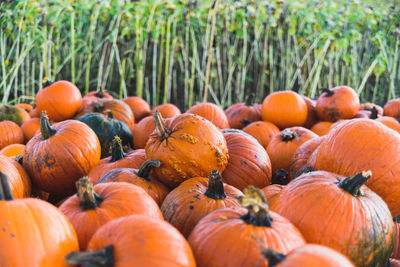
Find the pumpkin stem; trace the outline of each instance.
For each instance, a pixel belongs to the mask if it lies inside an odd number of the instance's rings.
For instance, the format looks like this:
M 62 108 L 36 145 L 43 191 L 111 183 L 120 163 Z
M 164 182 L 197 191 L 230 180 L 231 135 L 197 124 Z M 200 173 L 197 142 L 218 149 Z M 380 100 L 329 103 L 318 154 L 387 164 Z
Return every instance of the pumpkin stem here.
M 308 173 L 314 171 L 314 168 L 311 166 L 303 166 L 302 168 L 297 171 L 293 177 L 293 179 L 294 179 L 300 176 L 305 173 Z
M 100 101 L 95 101 L 93 102 L 94 112 L 101 113 L 103 112 L 104 108 L 104 106 L 102 102 Z
M 125 153 L 124 152 L 121 139 L 117 136 L 115 136 L 112 142 L 112 146 L 111 144 L 112 149 L 112 153 L 111 158 L 109 162 L 115 162 L 122 159 L 126 157 Z
M 153 114 L 154 124 L 155 122 L 155 127 L 159 140 L 162 141 L 168 138 L 171 133 L 171 132 L 166 126 L 161 115 L 158 110 Z
M 97 194 L 94 190 L 93 188 L 93 184 L 91 183 L 87 177 L 83 177 L 76 182 L 77 192 L 77 194 L 79 198 L 79 205 L 84 212 L 85 210 L 94 209 L 100 205 L 100 204 L 104 199 Z
M 245 119 L 241 119 L 240 122 L 244 127 L 248 126 L 251 122 L 249 120 Z
M 14 198 L 11 191 L 7 176 L 2 172 L 0 172 L 0 200 L 4 201 L 7 200 L 14 200 Z
M 338 183 L 339 187 L 343 189 L 347 192 L 354 196 L 359 196 L 361 195 L 360 188 L 362 185 L 366 183 L 371 176 L 372 175 L 371 171 L 364 171 L 353 176 L 344 178 Z
M 378 117 L 378 112 L 375 106 L 373 106 L 372 109 L 370 109 L 371 112 L 370 119 L 377 119 Z
M 45 79 L 44 81 L 43 79 L 42 86 L 44 88 L 45 88 L 53 84 L 53 82 L 49 80 Z
M 247 106 L 251 106 L 253 104 L 254 96 L 255 96 L 254 93 L 251 93 L 251 95 L 250 93 L 246 99 L 245 104 Z
M 292 140 L 296 138 L 298 141 L 298 136 L 296 132 L 289 130 L 284 130 L 281 135 L 282 139 L 282 141 L 283 141 L 287 142 Z
M 56 132 L 51 126 L 47 115 L 45 111 L 43 111 L 40 120 L 40 132 L 41 130 L 42 139 L 45 140 L 49 138 L 55 134 Z
M 114 266 L 115 262 L 114 257 L 114 245 L 109 245 L 97 251 L 72 252 L 66 255 L 65 258 L 68 264 L 76 264 L 83 265 L 87 267 L 109 267 Z
M 23 156 L 22 155 L 18 155 L 13 159 L 21 165 L 23 165 Z
M 145 180 L 150 181 L 149 176 L 151 170 L 156 167 L 157 168 L 161 166 L 161 162 L 158 160 L 153 159 L 149 159 L 144 162 L 139 169 L 137 175 L 138 176 L 145 179 Z
M 109 109 L 108 108 L 105 112 L 105 114 L 108 118 L 113 119 L 114 119 L 114 117 L 112 111 Z
M 333 96 L 334 95 L 334 91 L 333 91 L 328 88 L 320 88 L 320 91 L 321 89 L 323 93 L 326 93 L 326 96 L 329 97 Z
M 105 94 L 104 96 L 105 89 L 104 91 L 103 84 L 102 86 L 101 84 L 99 89 L 95 94 L 95 96 L 98 98 L 104 98 Z
M 271 184 L 274 184 L 287 185 L 289 181 L 289 176 L 287 171 L 282 169 L 278 169 L 274 174 L 271 180 Z
M 224 187 L 221 175 L 218 170 L 212 170 L 210 173 L 208 187 L 205 193 L 206 196 L 210 198 L 217 199 L 225 199 L 226 195 L 224 191 Z
M 400 223 L 400 215 L 396 217 L 392 220 L 395 222 Z
M 265 249 L 261 251 L 261 252 L 264 257 L 267 258 L 268 262 L 268 266 L 271 267 L 278 265 L 279 263 L 283 261 L 286 257 L 285 255 L 278 252 L 274 250 L 270 249 Z
M 258 189 L 252 186 L 250 186 L 244 189 L 244 196 L 238 197 L 240 203 L 243 207 L 247 208 L 248 212 L 240 218 L 247 223 L 256 226 L 262 226 L 271 227 L 272 220 L 273 220 L 269 214 L 269 208 L 267 204 L 263 193 Z

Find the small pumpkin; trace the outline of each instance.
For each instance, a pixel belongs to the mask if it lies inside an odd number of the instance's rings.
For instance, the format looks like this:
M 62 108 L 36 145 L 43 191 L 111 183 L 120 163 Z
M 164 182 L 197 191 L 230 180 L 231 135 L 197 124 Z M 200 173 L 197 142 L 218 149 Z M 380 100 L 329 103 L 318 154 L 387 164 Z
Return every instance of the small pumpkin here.
M 242 129 L 243 131 L 252 136 L 266 149 L 273 136 L 274 136 L 280 132 L 279 128 L 272 123 L 270 122 L 261 121 L 257 121 L 257 122 L 250 123 L 250 124 Z
M 168 194 L 165 199 L 161 207 L 164 218 L 174 226 L 187 238 L 195 226 L 201 219 L 211 212 L 220 208 L 229 207 L 240 206 L 237 196 L 243 196 L 242 192 L 232 186 L 223 183 L 221 175 L 216 169 L 210 172 L 209 178 L 197 177 L 186 180 Z
M 81 109 L 82 109 L 87 105 L 92 103 L 96 101 L 109 99 L 113 99 L 113 97 L 104 90 L 103 86 L 100 86 L 100 89 L 97 91 L 93 91 L 89 92 L 83 97 L 82 102 Z
M 230 127 L 236 129 L 241 129 L 245 127 L 253 122 L 260 121 L 261 119 L 261 114 L 260 110 L 258 106 L 252 104 L 252 101 L 255 95 L 251 94 L 247 99 L 245 103 L 237 103 L 227 108 L 225 112 Z
M 399 133 L 400 133 L 400 124 L 397 120 L 392 117 L 387 116 L 383 116 L 376 119 L 375 120 L 394 130 Z
M 193 106 L 189 109 L 188 108 L 187 113 L 191 113 L 202 117 L 208 120 L 214 124 L 214 125 L 220 129 L 225 129 L 230 127 L 227 116 L 225 114 L 221 107 L 220 107 L 213 103 L 200 103 Z
M 15 123 L 11 121 L 0 121 L 0 149 L 2 149 L 7 146 L 13 144 L 22 144 L 24 139 L 23 132 L 21 128 Z
M 144 149 L 148 140 L 150 137 L 151 133 L 155 130 L 155 126 L 153 116 L 149 116 L 144 118 L 141 121 L 136 124 L 135 125 L 133 133 L 133 140 L 134 148 L 137 149 Z
M 162 104 L 153 108 L 151 111 L 151 115 L 152 115 L 157 111 L 160 113 L 163 118 L 168 119 L 166 118 L 171 118 L 181 114 L 181 112 L 178 107 L 172 104 L 168 103 L 166 104 Z
M 32 118 L 40 118 L 41 115 L 37 108 L 32 109 L 29 113 L 29 114 L 31 117 Z
M 131 109 L 134 115 L 136 123 L 143 119 L 144 118 L 150 115 L 151 109 L 149 104 L 143 99 L 139 97 L 135 96 L 131 96 L 131 97 L 124 98 L 122 101 L 126 103 Z
M 321 121 L 313 125 L 310 129 L 313 132 L 319 136 L 322 136 L 328 134 L 330 130 L 333 123 L 331 122 L 325 121 Z
M 23 109 L 28 113 L 33 110 L 33 106 L 31 104 L 23 103 L 19 103 L 21 104 L 16 104 L 15 106 Z
M 23 156 L 24 154 L 25 149 L 25 145 L 21 144 L 13 144 L 9 145 L 0 150 L 0 155 L 5 155 L 3 156 L 10 157 Z
M 383 115 L 385 116 L 389 116 L 395 118 L 397 121 L 400 117 L 400 98 L 396 98 L 398 99 L 393 99 L 389 101 L 384 105 L 383 110 Z
M 15 160 L 2 155 L 0 155 L 0 172 L 7 176 L 10 187 L 12 193 L 15 198 L 26 198 L 31 196 L 31 192 L 32 188 L 31 181 L 28 175 L 22 166 Z
M 15 122 L 20 127 L 23 123 L 31 118 L 28 112 L 27 112 L 23 109 L 15 106 L 7 105 L 3 105 L 1 106 L 0 107 L 0 121 L 2 121 L 6 120 Z
M 23 130 L 24 142 L 25 144 L 35 135 L 37 134 L 40 128 L 40 118 L 31 118 L 23 123 L 21 126 L 22 132 Z
M 316 111 L 316 101 L 305 96 L 302 96 L 307 106 L 307 117 L 306 121 L 303 126 L 305 128 L 309 129 L 315 124 L 318 122 L 318 117 Z
M 313 138 L 305 142 L 297 148 L 292 157 L 290 161 L 289 176 L 293 178 L 295 177 L 297 172 L 305 166 L 306 166 L 311 156 L 320 144 L 322 140 L 322 137 L 316 137 L 318 138 Z

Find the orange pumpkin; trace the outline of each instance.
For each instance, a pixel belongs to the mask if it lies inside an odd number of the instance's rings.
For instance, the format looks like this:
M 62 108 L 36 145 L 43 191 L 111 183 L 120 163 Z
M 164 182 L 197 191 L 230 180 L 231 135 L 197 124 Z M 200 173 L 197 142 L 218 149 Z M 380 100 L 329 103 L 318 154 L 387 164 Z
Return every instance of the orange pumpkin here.
M 33 136 L 37 134 L 40 128 L 40 118 L 31 118 L 23 123 L 21 126 L 22 132 L 23 130 L 24 139 L 24 143 L 27 143 Z
M 171 118 L 181 114 L 181 112 L 178 107 L 172 104 L 168 103 L 166 104 L 162 104 L 158 106 L 157 106 L 151 110 L 151 115 L 153 115 L 156 111 L 160 111 L 159 112 L 163 118 L 168 119 L 166 118 Z
M 162 215 L 158 206 L 152 198 L 140 187 L 130 184 L 121 182 L 115 183 L 104 183 L 93 186 L 87 178 L 82 178 L 76 182 L 77 190 L 77 194 L 72 196 L 63 202 L 59 208 L 66 216 L 75 228 L 79 241 L 80 250 L 85 250 L 92 236 L 101 226 L 114 219 L 134 214 L 139 214 L 163 220 Z
M 104 90 L 102 85 L 98 91 L 92 91 L 85 95 L 82 100 L 82 104 L 80 109 L 82 110 L 85 106 L 90 104 L 96 101 L 109 99 L 113 99 L 113 97 Z
M 23 156 L 24 154 L 25 149 L 25 145 L 21 144 L 12 144 L 10 145 L 9 145 L 0 150 L 0 155 L 3 155 L 7 157 L 15 157 L 20 155 Z
M 387 116 L 383 116 L 376 119 L 375 120 L 394 130 L 399 133 L 400 133 L 400 124 L 397 120 L 392 117 Z
M 261 110 L 262 120 L 271 122 L 277 126 L 281 129 L 296 126 L 303 126 L 307 119 L 307 105 L 305 101 L 301 96 L 296 93 L 292 91 L 278 91 L 280 92 L 275 92 L 267 96 L 263 101 Z
M 260 110 L 257 106 L 252 104 L 253 95 L 250 95 L 245 103 L 237 103 L 227 108 L 225 112 L 229 124 L 231 128 L 241 129 L 253 122 L 261 120 L 261 114 Z
M 351 88 L 347 86 L 340 86 L 330 89 L 324 88 L 322 95 L 318 99 L 316 105 L 316 111 L 319 119 L 323 121 L 327 121 L 334 122 L 340 119 L 350 119 L 354 117 L 359 109 L 360 105 L 359 98 L 355 91 Z
M 400 100 L 399 98 L 397 99 L 393 99 L 386 103 L 383 108 L 383 115 L 385 116 L 389 116 L 395 118 L 396 120 L 400 118 Z
M 333 123 L 331 122 L 325 121 L 321 121 L 313 125 L 310 129 L 313 132 L 319 136 L 322 136 L 327 134 L 330 130 Z
M 33 110 L 33 106 L 31 104 L 21 103 L 20 104 L 16 104 L 15 106 L 23 109 L 28 113 Z
M 220 107 L 213 103 L 200 103 L 193 106 L 189 109 L 188 108 L 187 113 L 191 113 L 202 117 L 208 120 L 214 124 L 217 128 L 223 129 L 230 128 L 229 124 L 228 119 L 224 112 Z
M 229 207 L 235 207 L 240 206 L 239 202 L 236 198 L 243 195 L 241 191 L 229 185 L 222 182 L 222 178 L 219 172 L 214 170 L 210 173 L 209 178 L 197 177 L 186 180 L 168 194 L 161 207 L 164 218 L 174 226 L 187 238 L 195 226 L 201 219 L 211 212 L 220 208 Z
M 150 115 L 151 110 L 150 106 L 146 101 L 139 97 L 135 96 L 131 96 L 124 99 L 122 101 L 126 103 L 131 109 L 133 113 L 135 118 L 135 122 L 138 122 L 144 118 Z
M 274 136 L 280 132 L 279 128 L 272 123 L 268 122 L 260 121 L 256 121 L 258 122 L 254 122 L 243 128 L 243 131 L 252 136 L 266 149 L 269 143 L 273 137 Z
M 52 83 L 47 81 L 44 88 L 37 93 L 36 98 L 36 107 L 39 113 L 46 111 L 50 120 L 57 122 L 69 119 L 73 117 L 76 112 L 80 109 L 82 101 L 82 97 L 80 91 L 75 85 L 70 82 L 66 81 L 59 81 Z
M 13 144 L 22 144 L 23 142 L 23 137 L 24 139 L 23 133 L 20 127 L 15 123 L 11 121 L 1 121 L 0 124 L 0 149 L 2 149 L 7 146 Z
M 40 118 L 41 115 L 37 108 L 32 109 L 29 113 L 29 114 L 31 117 L 32 118 Z
M 322 140 L 322 137 L 316 137 L 318 138 L 313 138 L 305 142 L 297 148 L 292 157 L 290 161 L 289 176 L 293 178 L 295 177 L 297 172 L 301 170 L 305 165 L 306 167 L 309 160 L 309 159 L 314 152 L 320 144 Z
M 16 198 L 25 198 L 30 197 L 32 187 L 30 179 L 28 175 L 22 166 L 15 160 L 2 155 L 0 155 L 0 172 L 4 174 L 8 177 L 8 181 L 10 185 L 12 194 Z
M 270 205 L 275 201 L 278 196 L 280 192 L 284 187 L 286 185 L 276 184 L 271 184 L 261 189 L 262 193 L 263 193 L 267 203 Z
M 134 126 L 133 135 L 133 140 L 134 148 L 137 149 L 144 149 L 149 138 L 151 133 L 155 130 L 155 126 L 153 117 L 151 116 L 147 116 L 149 117 L 144 118 Z
M 0 107 L 0 121 L 2 121 L 6 120 L 15 122 L 20 127 L 23 123 L 31 118 L 28 112 L 27 112 L 23 109 L 15 106 L 7 105 L 3 105 L 1 106 Z
M 318 122 L 318 119 L 316 111 L 316 101 L 309 98 L 305 96 L 302 96 L 307 106 L 307 117 L 306 121 L 303 126 L 304 127 L 310 129 L 314 124 Z

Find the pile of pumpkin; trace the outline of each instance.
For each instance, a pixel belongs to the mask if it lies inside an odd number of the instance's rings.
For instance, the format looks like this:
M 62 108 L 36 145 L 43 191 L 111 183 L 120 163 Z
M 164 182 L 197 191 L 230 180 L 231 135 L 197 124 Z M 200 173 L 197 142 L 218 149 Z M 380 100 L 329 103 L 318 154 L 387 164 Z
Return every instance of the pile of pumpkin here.
M 253 104 L 250 96 L 246 103 L 235 104 L 224 110 L 212 103 L 198 103 L 183 113 L 173 104 L 164 104 L 151 109 L 147 102 L 137 96 L 118 100 L 101 90 L 82 97 L 78 88 L 70 82 L 59 81 L 54 83 L 48 82 L 36 96 L 35 108 L 30 104 L 5 105 L 0 108 L 0 245 L 0 263 L 4 266 L 242 266 L 400 266 L 399 225 L 396 221 L 400 213 L 400 123 L 400 99 L 390 101 L 383 108 L 374 104 L 361 104 L 353 89 L 343 86 L 325 90 L 316 101 L 289 91 L 275 92 L 267 96 L 261 104 Z

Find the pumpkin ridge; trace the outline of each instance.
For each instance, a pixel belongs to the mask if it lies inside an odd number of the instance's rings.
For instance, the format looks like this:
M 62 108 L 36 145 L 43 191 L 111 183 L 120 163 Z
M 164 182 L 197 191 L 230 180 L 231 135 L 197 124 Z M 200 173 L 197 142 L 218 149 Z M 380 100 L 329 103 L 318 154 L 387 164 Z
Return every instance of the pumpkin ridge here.
M 208 187 L 205 193 L 206 196 L 210 198 L 217 199 L 225 199 L 226 197 L 223 184 L 222 177 L 218 170 L 212 170 L 210 173 Z
M 93 186 L 93 185 L 89 180 L 87 177 L 83 177 L 76 182 L 77 194 L 79 198 L 79 205 L 84 212 L 86 210 L 93 209 L 97 208 L 104 199 L 94 191 Z
M 372 175 L 371 171 L 366 171 L 357 174 L 353 176 L 347 177 L 338 182 L 338 186 L 347 192 L 356 197 L 361 195 L 361 191 L 360 190 L 361 186 L 365 184 Z
M 48 117 L 45 111 L 43 111 L 40 120 L 40 131 L 42 136 L 42 140 L 45 140 L 49 138 L 54 135 L 57 131 L 51 127 Z
M 65 260 L 66 259 L 68 264 L 76 264 L 88 266 L 114 266 L 115 262 L 114 257 L 114 247 L 113 245 L 109 245 L 97 251 L 72 252 L 70 253 L 65 256 Z

